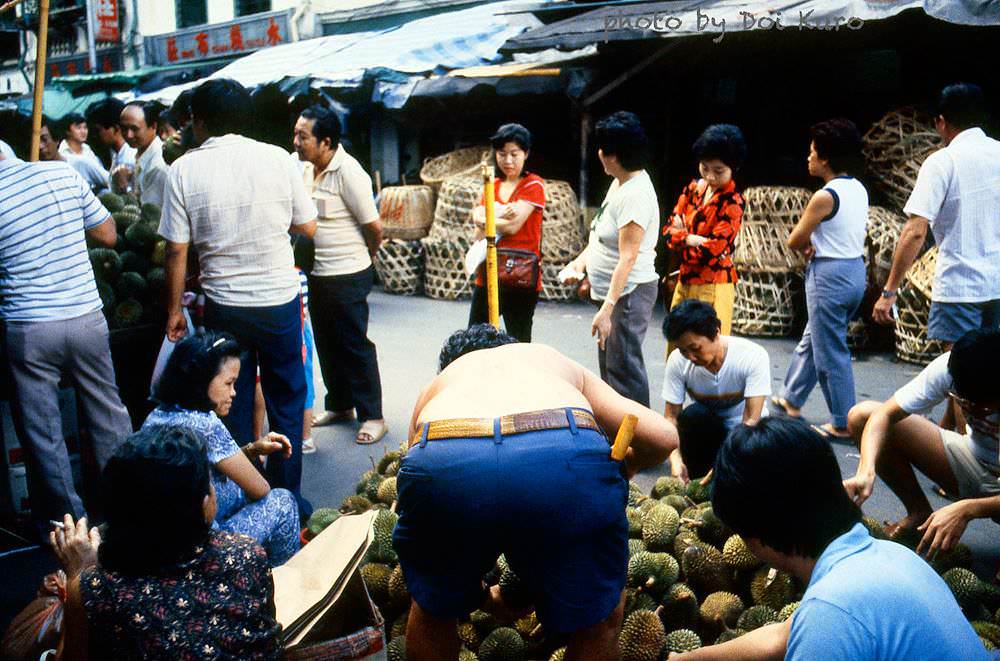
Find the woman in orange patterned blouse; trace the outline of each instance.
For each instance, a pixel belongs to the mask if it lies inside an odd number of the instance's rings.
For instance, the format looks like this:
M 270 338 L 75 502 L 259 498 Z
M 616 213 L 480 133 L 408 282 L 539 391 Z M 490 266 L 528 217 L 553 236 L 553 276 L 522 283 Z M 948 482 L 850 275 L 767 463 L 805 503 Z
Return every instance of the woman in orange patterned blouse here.
M 722 323 L 721 331 L 725 336 L 731 333 L 732 314 L 737 273 L 732 260 L 733 245 L 741 224 L 744 205 L 743 198 L 736 190 L 733 175 L 743 164 L 747 150 L 743 135 L 738 127 L 726 124 L 710 125 L 693 145 L 693 152 L 699 163 L 700 178 L 693 180 L 683 191 L 663 232 L 671 249 L 680 252 L 682 258 L 677 285 L 670 305 L 671 309 L 686 299 L 697 299 L 712 305 Z

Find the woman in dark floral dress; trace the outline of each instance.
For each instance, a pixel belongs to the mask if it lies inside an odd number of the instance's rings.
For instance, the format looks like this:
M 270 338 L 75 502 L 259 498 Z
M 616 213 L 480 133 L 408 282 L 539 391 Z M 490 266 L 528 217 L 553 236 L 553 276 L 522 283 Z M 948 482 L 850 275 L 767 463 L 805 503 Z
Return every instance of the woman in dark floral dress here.
M 88 534 L 85 520 L 75 523 L 67 514 L 66 527 L 53 532 L 53 541 L 68 576 L 65 628 L 57 659 L 167 659 L 174 661 L 201 659 L 280 659 L 280 625 L 276 622 L 271 572 L 263 549 L 246 536 L 211 529 L 217 506 L 203 444 L 192 432 L 179 427 L 160 427 L 135 433 L 116 452 L 102 474 L 107 506 L 107 527 L 103 543 L 95 529 Z

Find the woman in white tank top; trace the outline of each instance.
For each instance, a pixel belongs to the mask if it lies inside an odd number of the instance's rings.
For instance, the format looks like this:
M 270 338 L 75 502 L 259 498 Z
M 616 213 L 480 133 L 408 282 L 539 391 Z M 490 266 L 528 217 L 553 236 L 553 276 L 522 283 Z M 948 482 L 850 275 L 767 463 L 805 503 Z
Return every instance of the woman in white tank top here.
M 861 142 L 857 127 L 848 119 L 832 119 L 813 126 L 810 131 L 812 138 L 808 160 L 809 174 L 824 180 L 824 187 L 814 194 L 787 242 L 791 249 L 803 252 L 811 258 L 805 276 L 806 298 L 809 319 L 800 342 L 796 348 L 785 380 L 783 396 L 771 398 L 773 404 L 788 415 L 797 416 L 813 388 L 819 383 L 832 418 L 831 422 L 817 427 L 817 431 L 829 436 L 847 437 L 847 413 L 856 401 L 850 352 L 846 340 L 848 322 L 856 315 L 865 291 L 866 276 L 863 258 L 868 216 L 868 194 L 863 184 L 849 174 L 861 164 Z

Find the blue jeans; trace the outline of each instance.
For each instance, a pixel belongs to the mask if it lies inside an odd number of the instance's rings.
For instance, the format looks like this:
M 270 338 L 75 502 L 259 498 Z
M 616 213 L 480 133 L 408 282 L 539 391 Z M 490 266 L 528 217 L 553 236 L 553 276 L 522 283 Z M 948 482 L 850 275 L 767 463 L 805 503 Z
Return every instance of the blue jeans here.
M 794 407 L 801 408 L 818 381 L 835 426 L 840 429 L 847 427 L 847 413 L 856 402 L 851 356 L 846 340 L 848 322 L 856 315 L 864 294 L 866 279 L 863 258 L 853 259 L 813 258 L 806 272 L 805 283 L 808 321 L 801 340 L 795 349 L 784 384 L 784 398 Z
M 971 330 L 979 328 L 1000 328 L 1000 300 L 990 300 L 977 303 L 959 303 L 932 301 L 930 311 L 928 326 L 928 334 L 930 338 L 953 344 L 966 333 Z
M 269 456 L 265 474 L 272 487 L 289 489 L 298 500 L 300 516 L 307 519 L 313 508 L 301 495 L 303 415 L 307 389 L 302 354 L 301 299 L 297 296 L 286 304 L 266 307 L 237 307 L 220 305 L 210 299 L 206 300 L 204 318 L 206 328 L 227 332 L 235 336 L 244 351 L 240 372 L 235 386 L 236 394 L 230 412 L 223 420 L 239 445 L 253 442 L 253 412 L 257 365 L 260 364 L 261 382 L 268 419 L 272 430 L 288 437 L 292 446 L 292 456 L 285 459 L 276 454 Z

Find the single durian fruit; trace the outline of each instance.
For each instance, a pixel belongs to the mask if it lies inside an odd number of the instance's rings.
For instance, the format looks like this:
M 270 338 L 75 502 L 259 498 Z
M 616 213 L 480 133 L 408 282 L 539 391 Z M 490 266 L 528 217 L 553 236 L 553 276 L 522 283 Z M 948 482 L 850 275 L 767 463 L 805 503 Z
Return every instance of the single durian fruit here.
M 777 611 L 781 610 L 784 606 L 792 602 L 796 598 L 797 588 L 794 578 L 788 573 L 766 567 L 762 567 L 755 572 L 751 581 L 750 590 L 754 603 L 766 605 Z
M 674 583 L 661 600 L 662 606 L 661 617 L 667 630 L 671 631 L 676 629 L 691 628 L 696 625 L 699 615 L 699 606 L 697 597 L 692 589 L 686 583 Z
M 774 623 L 779 621 L 779 616 L 777 612 L 769 606 L 759 604 L 750 607 L 742 613 L 736 623 L 736 627 L 745 631 L 751 631 L 769 624 Z
M 741 536 L 737 535 L 732 535 L 726 541 L 723 547 L 723 557 L 727 565 L 733 569 L 739 571 L 744 571 L 756 568 L 762 564 L 762 563 L 752 552 Z
M 669 495 L 678 495 L 683 496 L 686 491 L 684 482 L 679 478 L 671 476 L 662 476 L 657 479 L 651 492 L 652 498 L 661 499 Z
M 513 627 L 500 627 L 491 632 L 480 644 L 477 655 L 481 661 L 523 661 L 525 650 L 525 643 L 521 636 Z
M 619 648 L 622 661 L 658 661 L 666 644 L 666 633 L 658 613 L 645 610 L 640 610 L 632 613 L 625 621 L 619 639 Z
M 378 606 L 383 607 L 388 603 L 388 590 L 389 580 L 393 570 L 387 565 L 380 563 L 367 563 L 361 569 L 361 573 L 369 593 L 372 599 Z
M 636 554 L 629 559 L 627 577 L 629 586 L 642 589 L 656 595 L 660 595 L 668 589 L 678 578 L 680 569 L 676 560 L 667 553 L 644 551 Z
M 778 613 L 778 621 L 784 621 L 791 617 L 800 605 L 801 601 L 794 601 L 784 606 Z
M 670 652 L 684 653 L 696 650 L 702 646 L 701 638 L 693 631 L 689 629 L 679 629 L 672 632 L 666 636 L 666 649 Z
M 647 549 L 653 551 L 667 551 L 671 549 L 679 528 L 680 518 L 677 512 L 672 507 L 662 504 L 657 504 L 646 513 L 642 521 L 642 539 Z
M 708 595 L 703 601 L 699 609 L 699 613 L 702 630 L 706 632 L 706 637 L 710 639 L 717 637 L 719 633 L 736 625 L 737 621 L 744 610 L 744 604 L 738 595 L 728 592 L 715 592 Z

